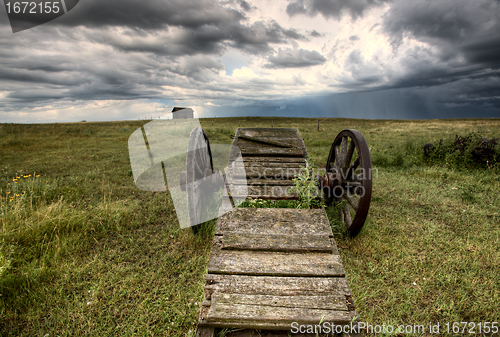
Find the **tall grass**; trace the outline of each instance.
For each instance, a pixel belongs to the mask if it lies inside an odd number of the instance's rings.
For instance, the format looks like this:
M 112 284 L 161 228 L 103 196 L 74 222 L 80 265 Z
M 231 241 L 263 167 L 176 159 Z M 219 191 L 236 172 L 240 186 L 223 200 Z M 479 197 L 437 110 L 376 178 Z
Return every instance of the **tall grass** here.
M 172 201 L 168 193 L 142 192 L 135 187 L 128 157 L 127 142 L 129 135 L 147 121 L 27 125 L 0 124 L 0 231 L 0 336 L 146 335 L 187 336 L 194 334 L 215 221 L 204 225 L 198 236 L 179 228 Z M 351 128 L 360 130 L 369 144 L 373 165 L 378 170 L 375 178 L 370 213 L 361 233 L 353 240 L 347 235 L 334 210 L 327 210 L 357 308 L 362 320 L 374 324 L 467 321 L 498 321 L 500 247 L 500 182 L 498 166 L 458 167 L 445 162 L 424 161 L 423 144 L 474 132 L 489 138 L 500 135 L 500 120 L 377 121 L 340 119 L 321 119 L 319 133 L 316 119 L 288 118 L 248 118 L 201 119 L 211 142 L 230 144 L 237 127 L 271 127 L 271 119 L 274 127 L 297 127 L 305 141 L 310 161 L 319 167 L 324 167 L 332 141 L 341 130 Z M 290 207 L 290 203 L 274 202 L 273 206 Z

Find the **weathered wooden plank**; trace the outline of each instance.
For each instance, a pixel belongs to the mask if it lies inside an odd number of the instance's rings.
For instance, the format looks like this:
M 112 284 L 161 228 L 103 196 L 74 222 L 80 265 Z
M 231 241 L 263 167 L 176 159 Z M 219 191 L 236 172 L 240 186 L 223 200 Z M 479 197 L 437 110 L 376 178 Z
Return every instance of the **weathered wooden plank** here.
M 222 235 L 225 231 L 234 232 L 240 232 L 252 234 L 267 234 L 290 235 L 322 235 L 333 236 L 332 230 L 324 209 L 314 209 L 310 210 L 278 208 L 271 209 L 259 208 L 235 208 L 233 211 L 224 215 L 218 219 L 215 235 Z
M 277 330 L 286 330 L 289 332 L 292 328 L 290 323 L 272 322 L 250 322 L 238 325 L 238 329 L 266 330 L 272 330 L 273 332 Z M 209 323 L 205 321 L 200 321 L 198 326 L 213 326 L 219 328 L 226 328 L 231 329 L 235 327 L 233 322 L 217 322 L 213 321 Z M 304 337 L 318 337 L 316 334 L 301 334 L 295 335 L 295 334 L 291 336 Z M 274 334 L 265 336 L 282 337 L 288 337 L 288 334 Z M 362 337 L 362 335 L 349 334 L 343 337 Z M 331 335 L 319 334 L 320 337 L 331 337 Z M 227 337 L 233 337 L 234 335 L 228 333 Z M 256 333 L 255 337 L 260 336 Z M 357 315 L 351 315 L 353 318 Z M 248 335 L 242 335 L 246 337 Z
M 332 245 L 332 253 L 338 255 L 339 255 L 338 249 L 337 248 L 336 243 L 333 237 L 332 238 L 331 236 L 330 241 Z
M 238 163 L 240 162 L 244 162 L 246 166 L 249 163 L 264 163 L 262 164 L 271 163 L 281 163 L 285 164 L 292 163 L 296 163 L 305 164 L 306 162 L 306 158 L 298 157 L 274 157 L 258 156 L 255 156 L 251 157 L 244 157 L 237 159 L 233 160 Z
M 262 179 L 252 178 L 250 179 L 230 179 L 231 189 L 235 186 L 239 185 L 258 186 L 292 186 L 295 184 L 293 180 L 287 179 Z
M 305 162 L 276 162 L 271 158 L 267 157 L 270 161 L 250 161 L 245 158 L 243 162 L 241 161 L 235 163 L 235 168 L 243 168 L 247 169 L 254 168 L 258 169 L 259 168 L 281 168 L 285 169 L 289 168 L 296 169 L 306 168 Z M 288 158 L 291 159 L 304 159 L 302 158 Z M 233 169 L 230 166 L 229 170 Z M 253 158 L 252 156 L 248 158 Z M 257 158 L 262 158 L 261 156 Z
M 233 185 L 231 190 L 232 192 L 233 198 L 237 198 L 266 199 L 273 199 L 277 200 L 290 199 L 298 199 L 298 195 L 297 192 L 290 190 L 293 186 L 251 186 Z
M 351 294 L 347 280 L 343 277 L 283 277 L 261 276 L 231 275 L 213 274 L 208 273 L 205 277 L 206 281 L 206 291 L 207 299 L 210 300 L 213 293 L 235 293 L 253 295 L 299 296 L 328 295 L 351 296 Z
M 289 138 L 267 137 L 248 137 L 240 134 L 237 139 L 236 145 L 239 146 L 250 145 L 254 144 L 257 146 L 267 146 L 283 148 L 290 148 L 297 147 L 301 148 L 302 143 L 302 139 L 295 137 Z
M 213 301 L 204 299 L 199 318 L 199 327 L 257 329 L 264 330 L 290 330 L 293 321 L 303 324 L 317 324 L 322 320 L 331 324 L 349 324 L 357 315 L 357 311 L 347 311 L 342 296 L 331 295 L 291 296 L 257 295 L 247 295 L 223 293 L 212 294 Z M 242 278 L 250 278 L 243 276 L 238 276 Z M 278 278 L 286 280 L 290 278 Z M 329 316 L 324 312 L 330 312 Z
M 310 309 L 321 309 L 330 310 L 349 311 L 349 310 L 346 304 L 346 298 L 342 295 L 324 295 L 302 296 L 288 296 L 266 295 L 256 295 L 224 293 L 214 293 L 211 298 L 211 305 L 215 303 L 228 304 L 260 305 L 265 306 Z
M 281 142 L 292 142 L 297 144 L 301 144 L 303 141 L 299 134 L 296 134 L 282 137 L 280 136 L 254 136 L 250 137 L 244 134 L 240 133 L 239 132 L 238 139 L 240 140 L 253 142 L 264 141 L 271 141 L 270 145 L 279 144 L 281 145 Z M 267 143 L 262 143 L 265 144 Z
M 273 128 L 269 129 L 263 128 L 238 128 L 233 143 L 233 150 L 231 151 L 230 160 L 235 160 L 239 158 L 240 154 L 244 157 L 250 158 L 254 156 L 259 158 L 266 157 L 274 157 L 273 160 L 277 157 L 288 158 L 307 158 L 307 152 L 303 141 L 297 129 L 291 128 Z M 278 144 L 280 147 L 252 142 L 247 139 L 256 138 L 266 141 Z M 293 146 L 293 148 L 284 148 L 281 146 Z M 243 137 L 241 140 L 240 135 Z
M 317 324 L 322 320 L 337 324 L 350 322 L 353 317 L 352 312 L 320 309 L 289 308 L 285 307 L 278 308 L 264 305 L 261 306 L 257 305 L 231 304 L 214 302 L 210 308 L 206 318 L 207 322 L 230 322 L 236 325 L 235 327 L 243 326 L 248 327 L 249 323 L 258 323 L 275 322 L 284 323 L 290 325 L 293 321 L 302 324 Z
M 208 272 L 218 274 L 252 275 L 285 276 L 320 276 L 341 277 L 345 275 L 345 272 L 341 262 L 340 256 L 327 253 L 316 252 L 308 253 L 253 251 L 222 250 L 222 238 L 219 236 L 215 236 L 208 267 Z
M 247 137 L 265 137 L 286 138 L 291 138 L 300 137 L 299 134 L 298 129 L 294 128 L 238 128 L 235 137 L 241 135 Z
M 346 297 L 342 295 L 323 295 L 301 296 L 289 296 L 267 295 L 256 295 L 225 293 L 214 293 L 211 297 L 211 301 L 205 301 L 202 305 L 210 306 L 214 303 L 236 304 L 269 306 L 274 307 L 300 308 L 307 309 L 321 309 L 330 310 L 349 311 L 348 307 L 346 304 Z
M 255 146 L 246 145 L 242 146 L 238 146 L 240 150 L 243 157 L 248 156 L 261 156 L 265 155 L 270 156 L 295 157 L 304 157 L 305 153 L 303 149 L 299 148 L 285 148 L 269 147 Z
M 281 252 L 318 252 L 333 253 L 334 249 L 331 241 L 329 235 L 294 235 L 272 234 L 258 234 L 239 232 L 224 232 L 222 243 L 222 249 L 247 250 L 259 250 Z
M 262 179 L 293 179 L 300 173 L 304 170 L 304 166 L 282 167 L 278 167 L 269 165 L 263 165 L 259 163 L 258 165 L 249 165 L 244 167 L 238 166 L 233 169 L 232 168 L 228 169 L 227 175 L 232 178 L 241 178 L 245 177 L 249 179 L 253 178 Z M 278 163 L 272 163 L 276 165 Z

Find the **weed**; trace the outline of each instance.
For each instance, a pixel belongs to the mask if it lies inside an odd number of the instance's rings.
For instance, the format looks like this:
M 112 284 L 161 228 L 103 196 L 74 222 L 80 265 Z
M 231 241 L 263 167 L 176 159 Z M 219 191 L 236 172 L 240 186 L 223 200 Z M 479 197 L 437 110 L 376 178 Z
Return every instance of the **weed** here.
M 276 200 L 256 199 L 252 199 L 248 198 L 239 205 L 238 207 L 261 208 L 298 208 L 299 204 L 298 200 Z
M 306 167 L 301 169 L 294 180 L 294 186 L 290 188 L 290 191 L 295 191 L 298 195 L 299 201 L 296 208 L 306 209 L 315 208 L 320 208 L 324 206 L 322 200 L 318 195 L 318 190 L 316 177 L 314 175 L 312 165 L 308 162 L 306 162 Z

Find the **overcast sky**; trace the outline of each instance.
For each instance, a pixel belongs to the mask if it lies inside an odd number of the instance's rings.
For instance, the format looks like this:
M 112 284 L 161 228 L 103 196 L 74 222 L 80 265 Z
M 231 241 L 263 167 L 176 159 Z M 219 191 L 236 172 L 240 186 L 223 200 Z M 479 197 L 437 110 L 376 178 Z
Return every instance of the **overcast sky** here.
M 274 0 L 224 0 L 81 0 L 70 12 L 46 24 L 13 34 L 4 6 L 0 10 L 0 122 L 47 122 L 133 119 L 166 115 L 175 105 L 193 107 L 200 117 L 244 115 L 318 117 L 399 118 L 500 117 L 500 0 Z

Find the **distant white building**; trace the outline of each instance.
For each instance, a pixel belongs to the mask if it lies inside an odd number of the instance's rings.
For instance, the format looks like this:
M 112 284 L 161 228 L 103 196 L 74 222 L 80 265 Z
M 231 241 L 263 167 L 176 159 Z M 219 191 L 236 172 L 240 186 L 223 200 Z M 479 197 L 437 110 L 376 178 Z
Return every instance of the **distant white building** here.
M 194 113 L 193 109 L 189 108 L 178 107 L 174 107 L 172 111 L 173 120 L 174 119 L 183 119 L 194 118 Z

